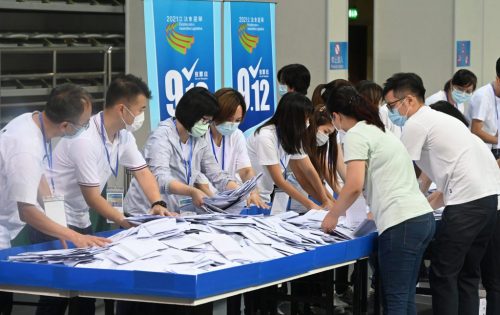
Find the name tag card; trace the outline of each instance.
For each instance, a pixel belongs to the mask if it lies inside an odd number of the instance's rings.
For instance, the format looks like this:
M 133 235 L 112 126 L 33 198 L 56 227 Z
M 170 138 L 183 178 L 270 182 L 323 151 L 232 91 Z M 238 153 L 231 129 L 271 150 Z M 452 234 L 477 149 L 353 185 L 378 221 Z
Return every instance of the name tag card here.
M 64 196 L 53 196 L 49 197 L 43 197 L 44 205 L 45 215 L 53 221 L 63 226 L 67 227 L 66 215 L 64 205 Z

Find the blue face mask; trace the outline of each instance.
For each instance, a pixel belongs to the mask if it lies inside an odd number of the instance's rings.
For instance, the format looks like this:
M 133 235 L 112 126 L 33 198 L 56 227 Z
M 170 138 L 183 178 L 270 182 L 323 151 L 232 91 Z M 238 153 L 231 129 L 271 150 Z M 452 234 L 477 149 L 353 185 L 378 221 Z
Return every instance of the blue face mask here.
M 234 122 L 225 122 L 215 126 L 218 132 L 224 136 L 228 136 L 230 135 L 238 129 L 239 123 Z
M 82 127 L 78 128 L 74 127 L 76 131 L 75 132 L 74 134 L 68 134 L 64 133 L 63 137 L 67 139 L 73 139 L 79 136 L 82 132 L 86 130 L 88 128 Z
M 285 95 L 288 91 L 287 85 L 279 84 L 278 87 L 279 95 L 281 96 Z
M 388 114 L 389 118 L 392 122 L 392 123 L 396 125 L 396 126 L 403 127 L 407 120 L 407 117 L 400 114 L 398 110 L 396 110 L 395 109 L 394 114 L 392 110 L 388 110 Z
M 466 102 L 469 101 L 472 95 L 471 93 L 467 93 L 454 88 L 453 87 L 452 96 L 453 100 L 457 103 L 455 104 L 461 104 Z

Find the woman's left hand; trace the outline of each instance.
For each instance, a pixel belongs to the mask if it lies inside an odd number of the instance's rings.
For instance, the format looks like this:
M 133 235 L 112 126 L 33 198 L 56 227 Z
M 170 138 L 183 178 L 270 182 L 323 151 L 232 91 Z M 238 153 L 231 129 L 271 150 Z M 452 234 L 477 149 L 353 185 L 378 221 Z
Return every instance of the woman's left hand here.
M 257 192 L 253 191 L 254 192 L 251 192 L 248 199 L 247 200 L 247 206 L 249 206 L 252 204 L 253 204 L 259 208 L 264 209 L 269 209 L 269 206 L 261 199 L 259 194 Z

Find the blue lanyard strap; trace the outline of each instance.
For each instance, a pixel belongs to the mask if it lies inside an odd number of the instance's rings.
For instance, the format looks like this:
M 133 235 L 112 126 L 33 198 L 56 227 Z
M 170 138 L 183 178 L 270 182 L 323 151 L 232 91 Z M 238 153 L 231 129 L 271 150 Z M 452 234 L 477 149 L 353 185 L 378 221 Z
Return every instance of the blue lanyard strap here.
M 222 170 L 224 170 L 225 166 L 225 136 L 222 136 Z M 214 143 L 211 131 L 209 131 L 211 142 L 213 154 L 217 162 L 218 163 L 220 164 L 216 154 L 215 149 Z
M 119 144 L 118 142 L 115 170 L 111 165 L 110 155 L 106 145 L 105 134 L 104 121 L 103 116 L 103 112 L 100 113 L 101 127 L 101 136 L 102 140 L 105 150 L 108 162 L 108 164 L 112 173 L 115 178 L 117 178 L 118 174 L 119 158 Z M 119 132 L 118 135 L 119 137 Z
M 174 120 L 175 129 L 179 137 L 179 143 L 181 151 L 181 154 L 186 174 L 186 184 L 189 185 L 190 183 L 191 174 L 192 170 L 191 171 L 192 166 L 193 146 L 193 140 L 191 136 L 189 137 L 190 147 L 190 151 L 188 159 L 185 158 L 183 152 L 182 143 L 180 137 L 180 135 L 177 129 L 177 127 L 176 120 Z
M 39 112 L 38 115 L 42 134 L 45 153 L 45 155 L 47 159 L 49 168 L 51 172 L 51 178 L 50 178 L 53 194 L 55 191 L 55 186 L 53 178 L 53 172 L 52 174 L 53 169 L 52 148 L 51 140 L 47 141 L 45 130 L 45 128 L 42 116 L 42 112 Z M 49 143 L 48 147 L 50 148 L 48 150 L 47 148 L 47 142 Z

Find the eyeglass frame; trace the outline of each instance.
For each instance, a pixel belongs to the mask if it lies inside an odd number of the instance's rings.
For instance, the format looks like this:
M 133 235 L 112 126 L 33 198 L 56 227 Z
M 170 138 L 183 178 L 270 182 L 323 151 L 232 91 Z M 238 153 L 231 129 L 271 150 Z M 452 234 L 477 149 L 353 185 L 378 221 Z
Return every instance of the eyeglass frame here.
M 392 102 L 386 104 L 389 111 L 394 114 L 395 112 L 395 108 L 396 110 L 395 105 L 396 103 L 404 101 L 407 97 L 408 95 L 405 96 Z

